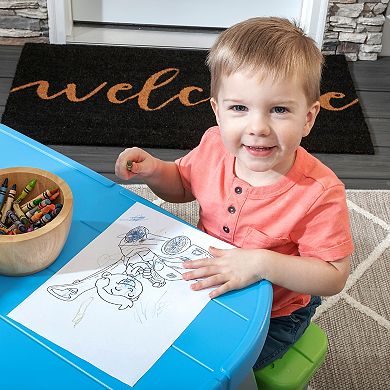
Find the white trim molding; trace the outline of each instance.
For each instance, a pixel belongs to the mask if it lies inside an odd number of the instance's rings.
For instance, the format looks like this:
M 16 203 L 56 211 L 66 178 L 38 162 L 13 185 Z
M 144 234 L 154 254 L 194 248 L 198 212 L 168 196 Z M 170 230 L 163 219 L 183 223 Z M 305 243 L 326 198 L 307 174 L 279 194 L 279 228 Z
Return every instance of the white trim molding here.
M 49 39 L 50 43 L 57 44 L 67 44 L 67 36 L 70 36 L 72 32 L 73 20 L 71 10 L 71 0 L 47 0 L 48 19 L 49 33 Z
M 328 0 L 302 0 L 302 10 L 300 23 L 300 27 L 310 36 L 315 40 L 319 49 L 321 49 L 323 41 L 325 29 L 326 19 L 328 11 Z

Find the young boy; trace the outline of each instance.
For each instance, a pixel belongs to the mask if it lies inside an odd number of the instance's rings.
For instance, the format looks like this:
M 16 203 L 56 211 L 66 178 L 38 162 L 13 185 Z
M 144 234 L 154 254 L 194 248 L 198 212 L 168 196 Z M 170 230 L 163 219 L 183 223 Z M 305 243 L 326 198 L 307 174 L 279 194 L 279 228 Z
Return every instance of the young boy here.
M 195 290 L 217 286 L 209 295 L 214 298 L 228 291 L 243 288 L 263 278 L 272 282 L 274 295 L 269 333 L 261 354 L 254 367 L 258 369 L 281 357 L 303 333 L 320 302 L 319 295 L 334 295 L 342 290 L 348 277 L 350 266 L 350 255 L 353 250 L 344 187 L 333 172 L 299 146 L 302 138 L 309 134 L 320 108 L 319 98 L 321 71 L 323 59 L 313 40 L 286 19 L 274 18 L 254 18 L 237 24 L 223 32 L 211 49 L 207 60 L 211 73 L 211 103 L 218 125 L 207 130 L 198 146 L 188 154 L 174 162 L 161 161 L 139 148 L 126 149 L 118 157 L 115 169 L 116 175 L 122 179 L 129 179 L 135 175 L 141 176 L 155 194 L 168 202 L 186 202 L 197 199 L 200 206 L 200 217 L 198 227 L 207 233 L 235 245 L 237 249 L 225 250 L 209 248 L 215 259 L 203 259 L 185 262 L 188 271 L 182 275 L 185 280 L 201 279 L 190 286 Z M 130 172 L 125 166 L 128 160 L 133 162 Z

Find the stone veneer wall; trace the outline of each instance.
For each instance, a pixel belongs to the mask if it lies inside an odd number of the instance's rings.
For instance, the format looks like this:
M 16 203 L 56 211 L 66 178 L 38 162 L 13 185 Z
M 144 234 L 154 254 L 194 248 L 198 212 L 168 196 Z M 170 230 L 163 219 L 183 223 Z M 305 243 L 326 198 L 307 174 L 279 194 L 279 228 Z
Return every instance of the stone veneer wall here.
M 330 0 L 329 5 L 322 50 L 324 54 L 339 54 L 343 53 L 349 61 L 364 60 L 376 60 L 378 55 L 382 49 L 383 26 L 385 22 L 385 12 L 390 0 L 340 0 L 334 1 Z
M 25 38 L 37 41 L 49 41 L 48 37 L 49 35 L 48 21 L 47 4 L 46 0 L 0 0 L 0 38 L 2 42 L 7 43 L 7 39 L 12 44 L 15 40 L 14 38 Z
M 385 12 L 390 0 L 330 0 L 322 50 L 324 54 L 339 54 L 344 53 L 349 61 L 364 60 L 376 60 L 382 48 L 382 33 L 385 20 Z M 48 42 L 48 27 L 47 4 L 46 0 L 0 0 L 0 43 L 14 42 L 11 38 L 23 38 L 27 40 L 36 40 Z

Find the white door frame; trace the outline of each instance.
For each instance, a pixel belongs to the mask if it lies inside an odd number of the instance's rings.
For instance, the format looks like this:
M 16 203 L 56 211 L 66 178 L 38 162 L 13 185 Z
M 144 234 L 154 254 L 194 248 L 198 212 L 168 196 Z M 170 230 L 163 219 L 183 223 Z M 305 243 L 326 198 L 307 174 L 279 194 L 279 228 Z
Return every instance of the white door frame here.
M 71 35 L 73 24 L 73 19 L 71 11 L 71 0 L 47 0 L 48 19 L 49 35 L 49 39 L 50 43 L 57 44 L 66 44 L 66 37 Z
M 47 0 L 49 33 L 49 37 L 50 43 L 57 44 L 67 44 L 67 36 L 70 36 L 72 32 L 73 21 L 71 9 L 71 0 Z M 316 42 L 318 47 L 322 47 L 323 38 L 328 7 L 328 0 L 303 0 L 302 3 L 301 17 L 299 23 L 306 33 L 312 37 Z

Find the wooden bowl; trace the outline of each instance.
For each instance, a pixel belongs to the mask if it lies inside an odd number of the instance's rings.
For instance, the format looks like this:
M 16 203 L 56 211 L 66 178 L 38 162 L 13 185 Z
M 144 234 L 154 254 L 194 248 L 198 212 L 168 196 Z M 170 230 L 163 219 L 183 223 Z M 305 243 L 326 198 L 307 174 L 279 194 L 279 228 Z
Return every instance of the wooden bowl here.
M 72 219 L 73 203 L 73 198 L 71 190 L 65 181 L 58 176 L 49 172 L 37 168 L 25 167 L 17 167 L 13 168 L 0 169 L 0 187 L 6 177 L 8 180 L 8 191 L 14 183 L 16 184 L 17 196 L 21 193 L 27 183 L 33 179 L 37 180 L 35 187 L 19 204 L 24 204 L 25 202 L 34 198 L 49 188 L 58 187 L 61 192 L 55 202 L 63 204 L 62 208 L 58 215 L 44 226 L 36 230 L 22 234 L 12 235 L 0 235 L 0 274 L 7 275 L 26 275 L 38 272 L 44 269 L 53 263 L 59 255 L 64 245 L 68 235 Z

